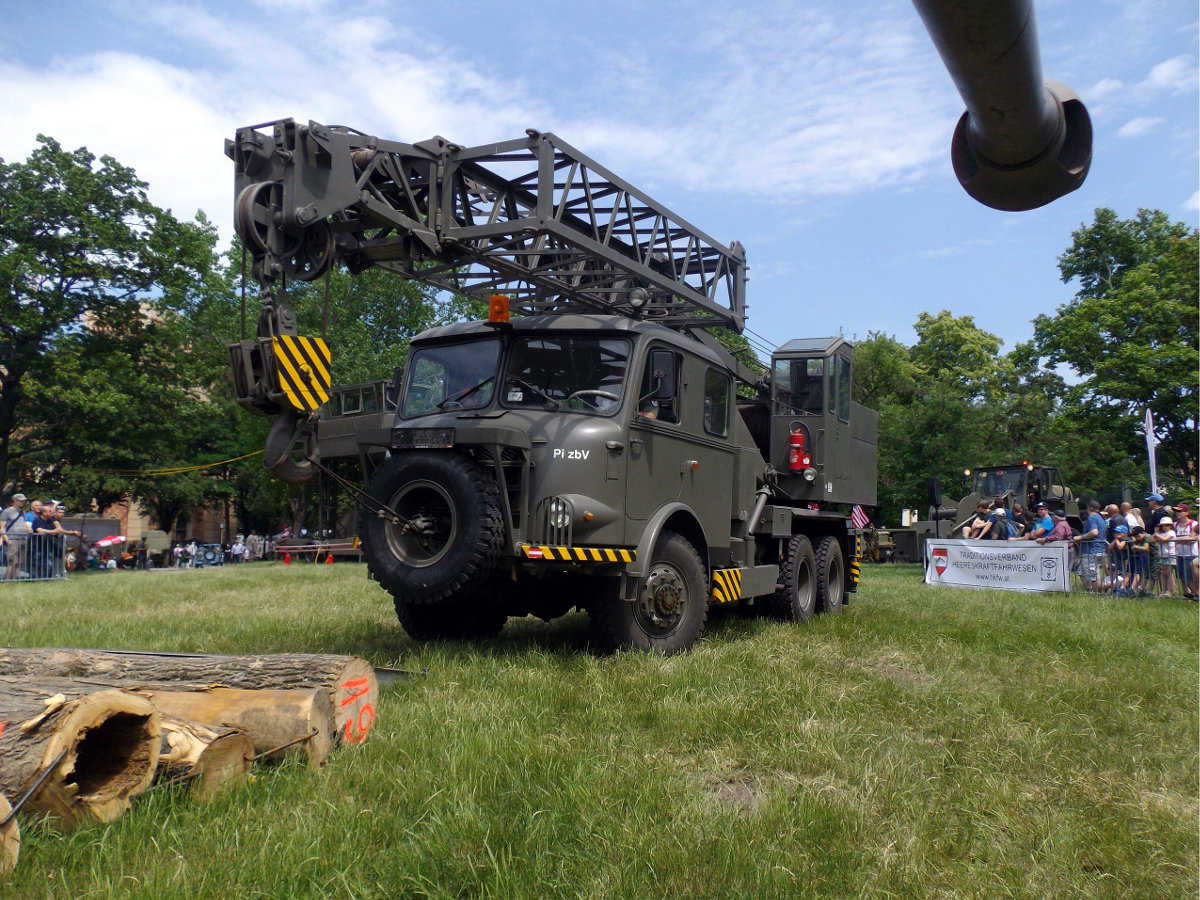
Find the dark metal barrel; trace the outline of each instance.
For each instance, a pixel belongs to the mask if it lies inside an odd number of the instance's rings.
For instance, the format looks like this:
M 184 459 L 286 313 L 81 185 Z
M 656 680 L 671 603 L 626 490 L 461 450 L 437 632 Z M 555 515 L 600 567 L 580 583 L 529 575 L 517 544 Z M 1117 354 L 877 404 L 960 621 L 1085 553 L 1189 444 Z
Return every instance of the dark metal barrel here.
M 968 194 L 986 205 L 1003 210 L 1026 210 L 1040 207 L 1082 185 L 1091 162 L 1092 128 L 1086 108 L 1069 87 L 1042 77 L 1035 18 L 1031 0 L 913 0 L 967 108 L 954 133 L 951 156 L 956 174 Z

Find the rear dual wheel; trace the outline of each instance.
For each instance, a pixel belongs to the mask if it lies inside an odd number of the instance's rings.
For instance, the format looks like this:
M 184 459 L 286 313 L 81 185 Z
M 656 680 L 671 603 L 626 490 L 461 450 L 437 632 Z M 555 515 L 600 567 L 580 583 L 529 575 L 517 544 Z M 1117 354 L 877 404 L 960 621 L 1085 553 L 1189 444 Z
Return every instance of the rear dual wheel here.
M 818 540 L 815 555 L 817 579 L 817 602 L 816 611 L 820 613 L 835 614 L 841 611 L 845 597 L 846 580 L 844 556 L 841 545 L 835 537 L 825 536 Z
M 791 538 L 787 545 L 781 565 L 780 589 L 765 599 L 766 613 L 773 618 L 785 621 L 808 622 L 817 610 L 817 580 L 815 555 L 809 537 L 799 534 Z

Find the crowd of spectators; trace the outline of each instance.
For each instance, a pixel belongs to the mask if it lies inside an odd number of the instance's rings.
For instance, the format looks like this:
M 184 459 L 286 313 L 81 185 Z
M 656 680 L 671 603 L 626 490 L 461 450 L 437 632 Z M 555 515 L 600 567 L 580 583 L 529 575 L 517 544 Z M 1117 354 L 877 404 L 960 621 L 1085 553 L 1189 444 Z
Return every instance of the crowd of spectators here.
M 9 505 L 0 508 L 0 581 L 39 580 L 64 577 L 69 572 L 90 569 L 146 569 L 155 567 L 155 559 L 144 537 L 115 547 L 98 547 L 86 540 L 81 531 L 64 528 L 62 521 L 67 512 L 65 504 L 55 500 L 29 500 L 23 492 L 12 494 Z M 244 537 L 239 534 L 231 544 L 220 545 L 219 560 L 239 563 L 268 558 L 274 553 L 274 540 L 251 533 Z M 185 568 L 202 564 L 205 548 L 219 545 L 203 545 L 192 541 L 177 543 L 160 563 Z
M 980 501 L 975 516 L 961 527 L 961 537 L 977 540 L 1035 541 L 1040 544 L 1069 541 L 1076 550 L 1078 574 L 1086 591 L 1124 596 L 1180 596 L 1196 602 L 1200 585 L 1200 560 L 1197 523 L 1191 516 L 1193 505 L 1185 502 L 1169 506 L 1158 492 L 1145 497 L 1145 511 L 1128 502 L 1103 507 L 1095 500 L 1089 501 L 1079 534 L 1066 519 L 1039 501 L 1031 512 L 1014 502 L 1010 511 L 1002 501 Z
M 46 579 L 65 576 L 67 563 L 66 537 L 82 538 L 81 532 L 64 528 L 62 522 L 66 512 L 65 505 L 55 500 L 36 500 L 29 502 L 23 493 L 15 493 L 11 499 L 10 505 L 0 510 L 0 571 L 4 580 L 33 579 Z

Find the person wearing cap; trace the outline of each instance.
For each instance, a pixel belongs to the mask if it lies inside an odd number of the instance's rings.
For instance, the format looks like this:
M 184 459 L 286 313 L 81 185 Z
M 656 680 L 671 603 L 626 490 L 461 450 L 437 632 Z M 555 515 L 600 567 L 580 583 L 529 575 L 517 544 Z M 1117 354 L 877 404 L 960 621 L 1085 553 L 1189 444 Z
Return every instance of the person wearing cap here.
M 1198 601 L 1198 592 L 1197 588 L 1200 583 L 1200 558 L 1197 553 L 1198 523 L 1190 517 L 1191 507 L 1189 503 L 1179 503 L 1175 510 L 1174 530 L 1176 535 L 1177 575 L 1184 598 L 1193 601 Z
M 1080 545 L 1080 571 L 1085 591 L 1098 592 L 1102 585 L 1102 565 L 1107 545 L 1105 539 L 1107 524 L 1100 512 L 1100 503 L 1093 498 L 1088 504 L 1088 513 L 1083 532 L 1072 539 Z
M 1063 517 L 1055 513 L 1052 514 L 1052 526 L 1048 533 L 1035 539 L 1037 543 L 1041 544 L 1059 542 L 1071 542 L 1074 537 L 1072 529 L 1069 522 Z
M 19 575 L 19 564 L 23 549 L 25 528 L 25 513 L 26 495 L 15 492 L 12 496 L 10 505 L 0 510 L 0 565 L 4 566 L 5 580 L 13 580 Z M 13 527 L 11 540 L 8 532 Z
M 1043 500 L 1036 504 L 1034 512 L 1035 521 L 1031 529 L 1024 535 L 1013 540 L 1033 540 L 1041 543 L 1043 538 L 1047 537 L 1051 532 L 1054 526 L 1054 522 L 1049 513 L 1047 505 Z
M 1008 511 L 1002 501 L 998 499 L 993 505 L 989 518 L 989 526 L 984 537 L 993 540 L 1006 540 L 1016 532 L 1010 533 L 1009 526 L 1010 520 Z
M 1152 492 L 1143 499 L 1149 505 L 1149 512 L 1143 517 L 1143 521 L 1148 533 L 1152 534 L 1156 531 L 1158 520 L 1161 518 L 1164 499 L 1162 495 L 1156 492 Z

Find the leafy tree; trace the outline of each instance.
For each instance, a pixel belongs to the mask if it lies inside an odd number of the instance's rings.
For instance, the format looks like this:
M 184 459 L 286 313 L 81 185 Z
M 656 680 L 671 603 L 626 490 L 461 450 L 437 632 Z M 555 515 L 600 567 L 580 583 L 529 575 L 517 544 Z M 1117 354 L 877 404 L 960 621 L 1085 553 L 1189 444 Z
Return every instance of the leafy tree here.
M 0 164 L 0 485 L 7 482 L 15 465 L 23 478 L 72 489 L 78 501 L 121 496 L 125 490 L 117 478 L 84 477 L 83 469 L 121 468 L 148 455 L 140 428 L 168 430 L 179 410 L 135 411 L 139 399 L 154 401 L 177 384 L 181 360 L 179 323 L 159 316 L 204 277 L 211 260 L 215 233 L 204 221 L 184 223 L 148 202 L 145 183 L 111 157 L 96 158 L 83 147 L 70 153 L 49 137 L 39 137 L 40 145 L 24 163 Z M 146 366 L 151 357 L 163 365 Z
M 1162 442 L 1158 450 L 1160 474 L 1178 487 L 1195 484 L 1197 469 L 1197 373 L 1200 369 L 1198 266 L 1198 235 L 1181 223 L 1172 223 L 1163 212 L 1140 209 L 1135 219 L 1121 221 L 1111 209 L 1097 209 L 1094 224 L 1074 231 L 1072 246 L 1058 258 L 1063 282 L 1078 280 L 1080 287 L 1074 298 L 1051 315 L 1040 315 L 1034 321 L 1034 346 L 1049 366 L 1068 365 L 1080 379 L 1067 388 L 1065 413 L 1074 432 L 1090 437 L 1102 464 L 1092 475 L 1099 483 L 1114 484 L 1129 480 L 1129 458 L 1144 457 L 1142 426 L 1145 408 L 1151 408 Z

